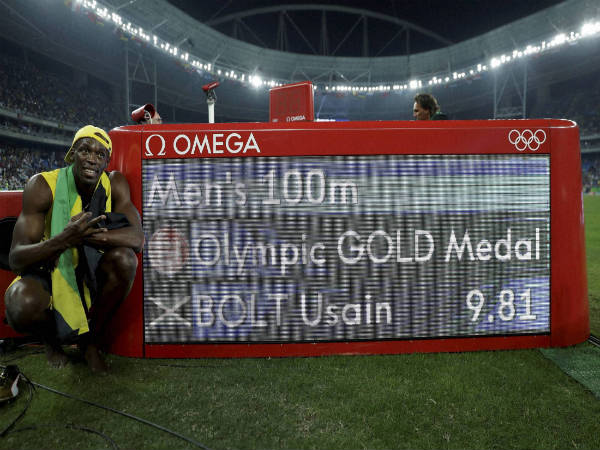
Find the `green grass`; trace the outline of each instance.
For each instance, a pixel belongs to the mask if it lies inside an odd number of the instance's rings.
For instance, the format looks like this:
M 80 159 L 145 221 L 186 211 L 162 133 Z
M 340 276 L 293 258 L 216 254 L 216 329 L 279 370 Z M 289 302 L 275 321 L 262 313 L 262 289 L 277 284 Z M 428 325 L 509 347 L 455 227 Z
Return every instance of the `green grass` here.
M 518 448 L 600 448 L 598 428 L 600 401 L 535 350 L 453 354 L 266 359 L 165 361 L 137 360 L 111 356 L 112 374 L 106 377 L 92 376 L 82 362 L 61 370 L 49 370 L 42 354 L 22 358 L 18 365 L 34 380 L 80 397 L 114 407 L 164 425 L 215 448 Z M 127 419 L 38 389 L 29 412 L 17 428 L 38 423 L 73 423 L 94 428 L 108 435 L 124 448 L 192 448 L 186 442 Z M 57 429 L 12 433 L 0 441 L 1 448 L 109 448 L 103 439 L 78 431 Z M 5 406 L 0 417 L 5 421 L 17 414 L 25 403 L 20 399 L 13 405 Z M 185 368 L 165 366 L 174 363 L 193 367 Z
M 5 364 L 15 357 L 21 357 L 15 363 L 34 381 L 141 417 L 165 426 L 216 449 L 303 449 L 320 448 L 343 449 L 429 448 L 468 449 L 600 449 L 600 399 L 536 350 L 378 356 L 348 356 L 313 358 L 253 359 L 142 360 L 110 356 L 111 374 L 104 377 L 92 375 L 81 361 L 60 370 L 49 369 L 42 354 L 27 354 L 33 349 L 27 348 L 1 358 Z M 189 443 L 130 419 L 38 389 L 28 412 L 11 433 L 0 439 L 0 449 L 66 449 L 111 448 L 101 437 L 63 427 L 67 424 L 89 427 L 110 436 L 121 448 L 152 449 L 193 448 Z M 600 197 L 585 197 L 587 263 L 592 333 L 600 335 Z M 12 420 L 25 406 L 27 395 L 25 389 L 15 402 L 0 407 L 0 429 Z M 54 425 L 36 430 L 16 431 L 34 425 Z M 571 351 L 585 350 L 591 344 L 582 344 Z
M 588 283 L 588 292 L 590 308 L 590 327 L 593 334 L 600 337 L 600 196 L 584 196 L 585 229 L 586 252 Z

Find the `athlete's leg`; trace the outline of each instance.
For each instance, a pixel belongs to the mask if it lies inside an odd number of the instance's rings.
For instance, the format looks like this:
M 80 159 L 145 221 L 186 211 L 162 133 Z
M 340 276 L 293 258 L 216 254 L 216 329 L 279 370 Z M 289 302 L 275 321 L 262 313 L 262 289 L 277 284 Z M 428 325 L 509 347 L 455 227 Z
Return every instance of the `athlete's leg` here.
M 96 273 L 99 294 L 90 312 L 91 320 L 91 330 L 88 336 L 82 340 L 81 348 L 88 364 L 93 371 L 102 372 L 106 371 L 107 367 L 98 350 L 98 337 L 102 334 L 107 323 L 121 302 L 129 293 L 133 284 L 137 268 L 137 257 L 131 248 L 119 247 L 105 251 Z
M 57 337 L 55 321 L 50 308 L 50 298 L 49 287 L 41 278 L 25 276 L 12 284 L 5 293 L 6 316 L 9 324 L 16 332 L 33 335 L 40 338 L 44 342 L 46 349 L 46 354 L 49 364 L 54 367 L 62 367 L 68 362 L 68 358 L 62 349 Z

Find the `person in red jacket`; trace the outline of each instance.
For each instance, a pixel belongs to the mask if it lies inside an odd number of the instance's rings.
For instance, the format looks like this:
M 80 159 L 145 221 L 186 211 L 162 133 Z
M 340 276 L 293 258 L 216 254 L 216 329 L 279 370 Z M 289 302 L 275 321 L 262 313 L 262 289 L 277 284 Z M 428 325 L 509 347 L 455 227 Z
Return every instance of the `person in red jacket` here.
M 162 124 L 162 119 L 155 107 L 151 104 L 146 104 L 135 110 L 131 113 L 131 117 L 133 121 L 139 124 Z

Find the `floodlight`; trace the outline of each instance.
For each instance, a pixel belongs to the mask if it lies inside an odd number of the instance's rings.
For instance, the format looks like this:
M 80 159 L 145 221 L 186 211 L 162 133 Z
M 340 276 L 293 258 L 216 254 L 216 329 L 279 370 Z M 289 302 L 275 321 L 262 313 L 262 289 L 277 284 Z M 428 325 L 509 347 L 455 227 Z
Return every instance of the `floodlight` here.
M 584 37 L 590 36 L 594 34 L 597 34 L 600 30 L 600 22 L 595 22 L 591 23 L 584 23 L 581 29 L 581 35 Z
M 119 8 L 108 7 L 95 0 L 74 0 L 76 4 L 80 5 L 102 19 L 111 22 L 128 34 L 140 37 L 146 41 L 152 40 L 153 45 L 174 57 L 181 57 L 184 61 L 192 60 L 191 64 L 198 69 L 213 73 L 213 66 L 209 63 L 203 63 L 190 57 L 188 53 L 180 55 L 177 47 L 153 34 L 149 35 L 144 32 L 143 28 L 131 23 L 118 12 Z M 583 23 L 578 31 L 567 31 L 559 33 L 550 39 L 541 41 L 536 44 L 530 44 L 523 48 L 513 49 L 510 53 L 492 57 L 489 64 L 492 69 L 527 55 L 541 53 L 565 43 L 576 43 L 579 39 L 600 35 L 600 21 L 588 21 Z M 391 86 L 382 85 L 366 87 L 358 87 L 342 85 L 335 86 L 325 86 L 325 90 L 346 91 L 381 91 L 415 89 L 421 88 L 425 80 L 413 79 L 404 83 Z M 440 78 L 435 76 L 428 81 L 429 86 L 447 83 L 451 80 L 458 80 L 467 76 L 467 71 L 471 75 L 489 70 L 487 65 L 480 63 L 479 64 L 464 68 L 462 72 L 457 71 Z M 250 85 L 256 88 L 264 85 L 279 86 L 283 83 L 274 79 L 267 82 L 260 77 L 247 74 L 241 74 L 240 81 L 244 83 L 248 81 Z M 237 80 L 238 76 L 231 69 L 226 72 L 225 76 Z M 219 69 L 217 73 L 221 76 L 223 70 Z M 313 89 L 318 88 L 314 84 Z
M 563 33 L 559 33 L 554 37 L 550 43 L 553 46 L 561 45 L 562 44 L 567 40 L 567 36 Z
M 253 76 L 251 80 L 250 81 L 252 85 L 256 88 L 260 87 L 263 83 L 263 81 L 261 77 L 257 76 Z

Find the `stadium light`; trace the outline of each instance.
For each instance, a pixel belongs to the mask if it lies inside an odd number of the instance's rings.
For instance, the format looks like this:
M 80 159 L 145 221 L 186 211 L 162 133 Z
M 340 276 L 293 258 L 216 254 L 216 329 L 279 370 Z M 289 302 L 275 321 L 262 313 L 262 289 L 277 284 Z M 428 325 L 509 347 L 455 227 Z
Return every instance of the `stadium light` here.
M 263 82 L 262 78 L 259 76 L 251 76 L 249 79 L 249 80 L 253 87 L 257 88 L 261 86 L 262 86 Z
M 575 43 L 584 38 L 596 37 L 600 35 L 600 21 L 588 21 L 582 24 L 579 31 L 563 31 L 548 39 L 535 44 L 529 44 L 523 48 L 516 48 L 510 53 L 492 56 L 487 64 L 483 62 L 478 63 L 460 70 L 453 70 L 443 74 L 436 75 L 429 79 L 389 80 L 389 84 L 383 84 L 366 86 L 361 83 L 352 85 L 320 85 L 314 84 L 314 88 L 340 92 L 377 92 L 413 90 L 421 88 L 425 82 L 430 86 L 454 83 L 468 76 L 472 77 L 492 69 L 496 69 L 515 60 L 522 59 L 530 55 L 539 54 L 561 46 L 566 43 Z M 73 11 L 84 10 L 91 12 L 102 20 L 113 24 L 124 33 L 149 43 L 156 49 L 165 53 L 170 56 L 189 63 L 199 73 L 206 72 L 232 79 L 255 88 L 280 86 L 293 80 L 270 79 L 267 83 L 261 77 L 248 73 L 236 74 L 232 68 L 224 65 L 215 66 L 211 63 L 196 57 L 188 52 L 181 54 L 176 46 L 153 34 L 151 36 L 145 32 L 143 28 L 124 18 L 117 9 L 106 6 L 95 0 L 74 0 L 78 8 L 73 8 Z
M 561 45 L 567 41 L 567 35 L 564 33 L 559 33 L 550 41 L 549 45 L 552 46 L 556 46 Z
M 600 22 L 594 22 L 592 23 L 584 23 L 581 28 L 581 36 L 584 37 L 592 36 L 599 33 L 600 31 Z

